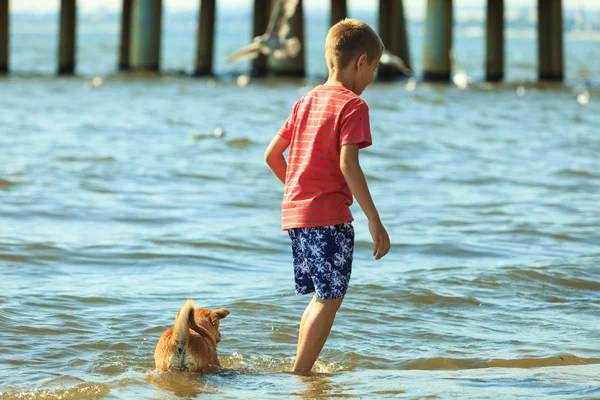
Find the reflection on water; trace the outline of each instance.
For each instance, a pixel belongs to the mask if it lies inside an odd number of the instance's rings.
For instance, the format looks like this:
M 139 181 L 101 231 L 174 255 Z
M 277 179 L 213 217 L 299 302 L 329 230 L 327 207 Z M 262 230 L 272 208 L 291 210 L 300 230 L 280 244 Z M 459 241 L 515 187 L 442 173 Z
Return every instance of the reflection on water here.
M 170 372 L 156 372 L 148 374 L 146 381 L 150 384 L 163 391 L 171 393 L 176 397 L 191 398 L 195 398 L 204 395 L 217 394 L 218 390 L 207 379 L 206 375 L 194 373 L 169 371 Z
M 299 378 L 302 383 L 303 389 L 297 393 L 292 392 L 291 395 L 299 397 L 306 400 L 311 399 L 343 398 L 352 398 L 357 396 L 346 393 L 346 389 L 341 385 L 332 381 L 330 374 L 312 374 L 307 376 L 299 376 Z

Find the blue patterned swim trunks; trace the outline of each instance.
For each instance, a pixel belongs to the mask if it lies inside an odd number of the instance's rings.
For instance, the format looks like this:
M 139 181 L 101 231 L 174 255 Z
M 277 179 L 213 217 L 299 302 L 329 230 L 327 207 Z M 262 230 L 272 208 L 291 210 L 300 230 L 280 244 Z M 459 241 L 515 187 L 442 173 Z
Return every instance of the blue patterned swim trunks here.
M 349 283 L 351 274 L 354 246 L 354 230 L 351 223 L 345 223 L 339 225 L 323 227 L 301 228 L 293 228 L 288 230 L 292 245 L 293 260 L 295 277 L 295 290 L 297 295 L 301 295 L 316 292 L 316 296 L 322 300 L 341 298 L 345 296 Z

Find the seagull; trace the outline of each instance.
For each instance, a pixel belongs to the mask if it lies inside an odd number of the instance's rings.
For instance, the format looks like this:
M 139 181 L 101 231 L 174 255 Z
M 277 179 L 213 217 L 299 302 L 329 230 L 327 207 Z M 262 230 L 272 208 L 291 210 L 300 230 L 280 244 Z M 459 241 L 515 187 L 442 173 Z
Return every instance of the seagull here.
M 299 0 L 278 0 L 272 12 L 266 32 L 263 34 L 254 38 L 252 43 L 232 53 L 228 58 L 229 63 L 237 61 L 256 58 L 260 54 L 269 55 L 272 51 L 276 58 L 282 59 L 295 57 L 299 52 L 301 48 L 301 44 L 298 38 L 287 38 L 290 31 L 290 26 L 291 20 L 296 10 Z
M 225 133 L 223 128 L 221 127 L 216 127 L 212 133 L 195 133 L 191 135 L 192 139 L 196 139 L 197 140 L 201 139 L 216 138 L 221 138 Z
M 416 89 L 417 83 L 416 79 L 413 77 L 412 77 L 408 79 L 405 86 L 407 91 L 412 92 Z
M 577 98 L 577 102 L 581 105 L 587 105 L 589 102 L 590 98 L 590 94 L 588 90 L 584 90 L 584 91 L 578 94 Z
M 576 89 L 578 93 L 577 98 L 577 102 L 581 105 L 583 106 L 588 104 L 590 100 L 590 93 L 591 87 L 590 82 L 586 80 L 583 84 L 582 87 L 578 85 L 577 89 Z
M 380 64 L 393 66 L 405 75 L 410 75 L 411 71 L 400 57 L 394 54 L 385 49 L 379 61 Z
M 455 71 L 452 77 L 453 82 L 459 89 L 463 90 L 467 88 L 470 83 L 472 83 L 472 79 L 468 76 L 466 72 L 459 64 L 456 60 L 453 50 L 451 49 L 449 54 L 452 70 Z

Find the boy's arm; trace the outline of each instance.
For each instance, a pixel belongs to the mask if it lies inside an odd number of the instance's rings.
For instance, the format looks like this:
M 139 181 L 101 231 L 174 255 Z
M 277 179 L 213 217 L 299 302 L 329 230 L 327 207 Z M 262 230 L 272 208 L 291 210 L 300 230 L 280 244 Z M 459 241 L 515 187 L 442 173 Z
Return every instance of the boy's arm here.
M 369 221 L 369 229 L 374 242 L 374 250 L 373 254 L 377 260 L 387 254 L 390 248 L 390 239 L 381 221 L 377 210 L 372 199 L 365 177 L 359 162 L 359 145 L 355 144 L 348 144 L 341 147 L 340 163 L 340 167 L 346 181 L 352 193 L 358 202 Z
M 275 135 L 275 136 L 271 142 L 268 146 L 264 154 L 265 161 L 272 171 L 277 177 L 281 182 L 285 184 L 285 179 L 286 175 L 287 165 L 285 158 L 283 154 L 288 147 L 290 143 L 279 135 Z

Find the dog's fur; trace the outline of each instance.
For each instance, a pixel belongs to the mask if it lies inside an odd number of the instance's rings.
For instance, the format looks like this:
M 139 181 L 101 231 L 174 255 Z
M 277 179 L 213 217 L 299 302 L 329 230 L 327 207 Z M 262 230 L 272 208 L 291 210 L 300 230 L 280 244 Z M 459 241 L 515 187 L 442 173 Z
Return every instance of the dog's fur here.
M 220 366 L 217 354 L 217 344 L 222 339 L 219 330 L 219 322 L 228 315 L 229 311 L 223 308 L 214 311 L 203 308 L 194 309 L 193 300 L 188 300 L 186 304 L 181 308 L 177 314 L 174 326 L 166 330 L 159 340 L 154 354 L 156 369 L 161 371 L 174 370 L 183 370 L 193 372 L 210 372 L 212 366 Z

